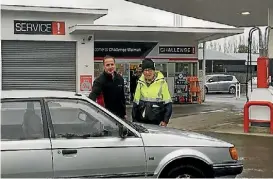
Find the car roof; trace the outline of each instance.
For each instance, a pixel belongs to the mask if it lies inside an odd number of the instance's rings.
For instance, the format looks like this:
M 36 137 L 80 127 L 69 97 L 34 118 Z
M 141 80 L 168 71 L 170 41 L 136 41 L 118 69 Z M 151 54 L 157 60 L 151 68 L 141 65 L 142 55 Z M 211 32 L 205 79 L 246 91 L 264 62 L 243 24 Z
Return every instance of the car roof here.
M 66 91 L 47 90 L 2 90 L 1 93 L 1 99 L 5 99 L 23 98 L 43 98 L 47 97 L 60 98 L 83 98 L 84 95 L 79 93 Z

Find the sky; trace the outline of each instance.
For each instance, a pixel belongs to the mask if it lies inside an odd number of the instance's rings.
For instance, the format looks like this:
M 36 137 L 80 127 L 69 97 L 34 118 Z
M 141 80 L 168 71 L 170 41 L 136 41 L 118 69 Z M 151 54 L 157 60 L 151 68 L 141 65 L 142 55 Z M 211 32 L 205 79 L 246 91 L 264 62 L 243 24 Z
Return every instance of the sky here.
M 136 4 L 122 0 L 1 0 L 1 4 L 25 5 L 40 6 L 53 6 L 66 7 L 89 8 L 99 8 L 108 9 L 108 15 L 105 16 L 95 21 L 95 24 L 102 25 L 132 25 L 155 26 L 174 26 L 174 14 L 172 13 Z M 182 27 L 204 27 L 225 28 L 232 27 L 225 25 L 206 21 L 194 18 L 182 16 Z M 246 29 L 244 34 L 247 40 L 248 32 L 249 28 Z

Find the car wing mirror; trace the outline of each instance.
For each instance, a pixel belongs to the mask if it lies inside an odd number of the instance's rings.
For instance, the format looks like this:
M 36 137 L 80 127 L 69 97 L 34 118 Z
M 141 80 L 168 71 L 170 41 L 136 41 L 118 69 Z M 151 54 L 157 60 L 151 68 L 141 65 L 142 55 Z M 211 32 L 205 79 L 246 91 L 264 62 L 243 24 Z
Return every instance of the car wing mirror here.
M 208 80 L 209 83 L 213 82 L 215 82 L 211 79 Z
M 119 128 L 119 136 L 122 138 L 126 138 L 128 136 L 129 132 L 129 131 L 124 125 L 120 125 Z
M 87 115 L 83 112 L 79 112 L 78 117 L 80 120 L 86 122 L 87 118 Z

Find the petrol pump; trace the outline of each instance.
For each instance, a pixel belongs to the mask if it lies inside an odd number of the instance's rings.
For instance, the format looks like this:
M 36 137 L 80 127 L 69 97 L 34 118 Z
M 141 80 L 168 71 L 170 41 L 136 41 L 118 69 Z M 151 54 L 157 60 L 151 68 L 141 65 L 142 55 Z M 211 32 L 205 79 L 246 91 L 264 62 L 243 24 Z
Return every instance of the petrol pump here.
M 269 60 L 268 55 L 268 43 L 269 39 L 270 27 L 266 28 L 265 38 L 263 43 L 261 30 L 257 27 L 250 30 L 249 42 L 251 42 L 252 34 L 255 30 L 259 30 L 259 43 L 260 49 L 259 47 L 260 55 L 257 61 L 257 88 L 252 90 L 247 96 L 248 98 L 246 103 L 244 107 L 244 132 L 249 132 L 249 124 L 254 125 L 252 124 L 257 124 L 264 127 L 269 126 L 270 128 L 270 133 L 273 134 L 273 87 L 269 84 L 271 84 L 271 80 L 270 76 L 273 76 L 269 72 L 273 72 L 272 68 L 273 68 L 272 64 Z M 251 64 L 251 57 L 250 62 Z M 249 58 L 248 63 L 249 65 Z M 248 48 L 251 49 L 251 47 Z M 252 76 L 251 79 L 252 81 Z

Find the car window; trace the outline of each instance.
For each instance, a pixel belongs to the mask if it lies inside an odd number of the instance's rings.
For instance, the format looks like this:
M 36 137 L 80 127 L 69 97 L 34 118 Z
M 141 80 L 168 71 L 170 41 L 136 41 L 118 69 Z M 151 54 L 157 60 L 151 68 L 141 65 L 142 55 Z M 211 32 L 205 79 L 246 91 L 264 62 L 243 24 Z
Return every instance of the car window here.
M 219 76 L 219 81 L 227 81 L 227 76 Z
M 28 101 L 24 102 L 20 101 L 4 102 L 2 100 L 1 105 L 1 140 L 24 140 L 44 138 L 43 124 L 41 110 L 41 105 L 39 101 Z
M 56 138 L 78 137 L 99 137 L 114 136 L 118 136 L 118 126 L 117 122 L 113 120 L 99 109 L 87 102 L 82 100 L 66 99 L 55 99 L 47 102 L 48 106 L 50 115 L 52 122 L 55 135 Z
M 233 81 L 233 76 L 219 76 L 219 81 Z
M 218 76 L 214 76 L 210 78 L 209 77 L 209 81 L 214 82 L 218 82 Z
M 227 76 L 227 81 L 233 81 L 234 76 Z

